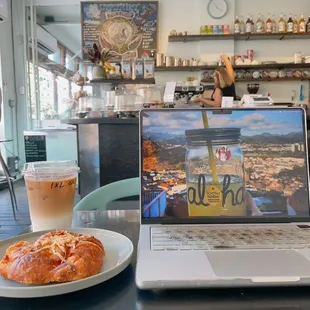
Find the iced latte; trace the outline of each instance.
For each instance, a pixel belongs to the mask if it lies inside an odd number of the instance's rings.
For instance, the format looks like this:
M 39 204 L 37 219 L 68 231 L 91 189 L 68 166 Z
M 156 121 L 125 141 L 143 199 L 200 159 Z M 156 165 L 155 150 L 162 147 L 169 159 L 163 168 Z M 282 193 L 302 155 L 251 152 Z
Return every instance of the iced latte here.
M 27 191 L 31 219 L 33 231 L 38 231 L 42 230 L 66 228 L 71 227 L 74 203 L 77 176 L 78 172 L 78 168 L 75 162 L 71 161 L 64 161 L 60 162 L 39 162 L 26 164 L 24 171 L 24 175 Z

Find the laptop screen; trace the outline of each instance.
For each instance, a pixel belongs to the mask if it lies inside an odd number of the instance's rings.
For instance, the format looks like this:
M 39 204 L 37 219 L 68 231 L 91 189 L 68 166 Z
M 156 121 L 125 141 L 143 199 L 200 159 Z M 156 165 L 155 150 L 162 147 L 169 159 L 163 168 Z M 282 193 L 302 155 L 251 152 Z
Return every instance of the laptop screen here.
M 275 218 L 295 220 L 309 218 L 308 168 L 306 134 L 304 109 L 248 109 L 226 110 L 179 110 L 175 109 L 157 110 L 142 110 L 141 115 L 141 183 L 142 219 L 166 219 L 170 221 L 178 220 L 235 219 L 274 220 Z

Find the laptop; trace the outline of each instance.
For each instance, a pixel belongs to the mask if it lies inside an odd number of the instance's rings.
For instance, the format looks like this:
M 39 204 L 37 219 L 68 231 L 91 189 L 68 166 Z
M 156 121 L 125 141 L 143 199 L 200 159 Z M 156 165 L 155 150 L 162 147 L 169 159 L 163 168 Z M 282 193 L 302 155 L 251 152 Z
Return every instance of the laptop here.
M 296 285 L 310 284 L 310 235 L 309 176 L 306 119 L 306 111 L 301 108 L 271 108 L 245 109 L 143 109 L 140 114 L 141 160 L 141 218 L 136 275 L 136 284 L 141 289 L 162 289 Z

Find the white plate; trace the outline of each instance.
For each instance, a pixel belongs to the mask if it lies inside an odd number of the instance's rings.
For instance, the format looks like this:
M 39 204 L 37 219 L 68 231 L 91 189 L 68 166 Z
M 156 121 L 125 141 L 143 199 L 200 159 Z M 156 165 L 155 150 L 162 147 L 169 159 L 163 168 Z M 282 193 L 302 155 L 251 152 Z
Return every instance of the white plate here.
M 0 296 L 3 297 L 24 298 L 35 297 L 42 297 L 59 295 L 84 289 L 101 283 L 115 276 L 124 270 L 131 262 L 133 251 L 133 244 L 128 238 L 115 232 L 105 230 L 86 228 L 74 228 L 70 229 L 66 229 L 67 231 L 89 235 L 92 235 L 102 242 L 106 253 L 103 266 L 99 274 L 85 279 L 66 283 L 42 285 L 27 285 L 4 279 L 0 275 Z M 44 232 L 39 232 L 26 234 L 5 240 L 0 242 L 0 260 L 4 256 L 6 249 L 11 245 L 18 241 L 33 241 L 48 231 Z

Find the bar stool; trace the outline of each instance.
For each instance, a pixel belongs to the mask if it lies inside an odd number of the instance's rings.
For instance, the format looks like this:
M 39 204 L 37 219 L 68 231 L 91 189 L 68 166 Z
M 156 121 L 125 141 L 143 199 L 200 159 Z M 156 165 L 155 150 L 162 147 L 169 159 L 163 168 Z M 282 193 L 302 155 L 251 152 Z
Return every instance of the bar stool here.
M 15 193 L 13 184 L 14 180 L 14 179 L 11 175 L 7 166 L 3 158 L 1 152 L 1 148 L 0 150 L 0 165 L 1 165 L 5 175 L 9 188 L 10 195 L 12 208 L 15 221 L 16 219 L 16 214 L 15 210 L 19 211 L 18 210 L 18 208 Z M 14 140 L 0 140 L 0 144 L 13 141 Z

